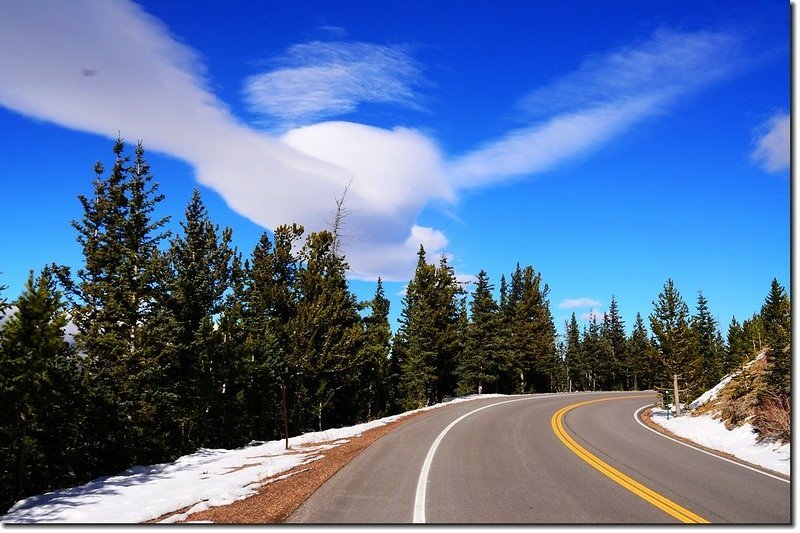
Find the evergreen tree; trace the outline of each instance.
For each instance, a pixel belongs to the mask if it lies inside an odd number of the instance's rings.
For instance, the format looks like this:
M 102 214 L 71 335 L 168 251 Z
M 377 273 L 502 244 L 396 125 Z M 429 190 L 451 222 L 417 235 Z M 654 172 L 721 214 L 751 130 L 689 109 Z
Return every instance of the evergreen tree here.
M 230 275 L 231 290 L 224 296 L 218 327 L 219 342 L 210 377 L 210 393 L 214 395 L 209 407 L 208 417 L 210 426 L 217 429 L 209 434 L 209 446 L 230 448 L 239 446 L 257 437 L 252 428 L 252 411 L 248 409 L 246 393 L 251 385 L 252 373 L 255 351 L 252 346 L 252 339 L 248 334 L 247 323 L 246 265 L 243 264 L 240 253 L 234 252 L 231 262 Z M 268 405 L 262 405 L 262 412 Z
M 488 274 L 482 269 L 477 276 L 476 286 L 472 295 L 470 321 L 467 327 L 467 337 L 466 348 L 460 360 L 457 372 L 459 377 L 459 382 L 457 392 L 460 394 L 483 393 L 486 386 L 495 383 L 501 370 L 500 350 L 498 345 L 499 335 L 499 325 L 498 306 L 491 293 L 494 287 L 490 284 Z
M 524 392 L 548 392 L 553 390 L 558 361 L 556 350 L 555 329 L 547 298 L 550 289 L 546 284 L 542 285 L 541 273 L 535 273 L 532 267 L 528 266 L 520 272 L 519 265 L 512 278 L 512 286 L 509 303 L 514 309 L 512 324 L 512 352 L 517 366 L 520 370 Z
M 359 381 L 363 384 L 359 396 L 362 400 L 358 403 L 366 407 L 366 412 L 362 416 L 367 419 L 377 418 L 386 415 L 390 406 L 390 400 L 389 395 L 391 391 L 388 380 L 390 343 L 392 333 L 388 318 L 390 306 L 390 302 L 385 296 L 381 278 L 378 277 L 376 291 L 369 305 L 371 312 L 365 319 L 364 338 L 362 360 L 364 364 L 361 369 L 362 375 Z
M 172 240 L 168 255 L 171 276 L 168 283 L 169 295 L 167 303 L 173 323 L 172 333 L 175 358 L 169 369 L 170 378 L 174 383 L 178 403 L 175 417 L 180 426 L 182 449 L 187 452 L 205 445 L 210 429 L 206 415 L 216 395 L 211 380 L 219 343 L 219 336 L 214 323 L 215 318 L 222 310 L 223 296 L 230 286 L 232 250 L 231 246 L 232 232 L 228 227 L 221 232 L 210 220 L 199 191 L 195 189 L 181 225 L 184 234 Z
M 723 376 L 723 361 L 725 347 L 716 320 L 711 314 L 708 308 L 708 303 L 701 291 L 697 300 L 697 314 L 691 318 L 691 327 L 696 338 L 697 346 L 697 352 L 692 382 L 695 386 L 695 392 L 701 393 L 715 386 Z
M 681 412 L 679 380 L 683 377 L 688 378 L 684 373 L 690 368 L 695 349 L 693 339 L 693 335 L 689 325 L 689 309 L 676 288 L 672 279 L 668 279 L 658 297 L 658 301 L 653 303 L 654 309 L 650 316 L 651 329 L 654 335 L 661 365 L 665 375 L 670 381 L 673 389 L 674 399 L 678 416 Z
M 574 390 L 578 391 L 590 389 L 587 379 L 588 370 L 583 355 L 583 349 L 581 343 L 581 334 L 574 311 L 571 316 L 570 321 L 565 324 L 565 362 L 567 369 L 569 382 L 568 389 L 571 393 Z
M 336 253 L 334 233 L 323 231 L 310 234 L 302 251 L 302 265 L 297 274 L 297 290 L 298 294 L 296 314 L 291 323 L 294 336 L 291 364 L 303 372 L 310 401 L 304 406 L 306 414 L 314 417 L 305 419 L 307 423 L 315 418 L 317 429 L 352 423 L 356 418 L 357 407 L 352 403 L 360 386 L 356 378 L 361 375 L 363 332 L 355 296 L 349 291 L 346 275 L 347 265 L 343 257 Z
M 79 371 L 76 358 L 64 335 L 67 319 L 62 298 L 47 270 L 37 277 L 31 272 L 22 294 L 14 303 L 15 311 L 0 329 L 0 398 L 4 407 L 0 416 L 0 445 L 4 451 L 0 460 L 0 504 L 5 508 L 23 497 L 44 492 L 75 481 L 75 471 L 79 471 L 79 461 L 72 462 L 79 453 L 82 420 L 86 409 L 80 404 L 82 393 L 77 387 Z
M 625 366 L 626 356 L 626 337 L 624 323 L 619 313 L 616 297 L 612 295 L 608 313 L 604 314 L 603 334 L 610 348 L 603 372 L 603 390 L 630 390 L 630 382 L 629 369 Z
M 789 398 L 791 387 L 791 307 L 788 295 L 785 290 L 776 279 L 772 279 L 770 291 L 765 300 L 760 313 L 763 323 L 765 341 L 768 348 L 767 352 L 768 372 L 767 382 L 771 392 L 781 397 Z
M 610 343 L 604 334 L 602 324 L 593 313 L 589 319 L 588 327 L 584 329 L 581 345 L 583 354 L 585 359 L 585 367 L 587 371 L 586 379 L 589 390 L 595 391 L 604 389 L 606 378 L 606 373 L 611 355 L 611 347 Z
M 629 376 L 631 380 L 631 390 L 645 390 L 653 388 L 661 377 L 661 373 L 657 371 L 657 361 L 658 355 L 655 347 L 649 337 L 641 314 L 638 312 L 627 347 Z
M 513 335 L 514 318 L 516 303 L 516 296 L 512 295 L 511 290 L 506 281 L 504 273 L 500 280 L 500 298 L 498 312 L 498 318 L 499 322 L 498 331 L 499 338 L 498 342 L 499 356 L 501 360 L 501 368 L 497 382 L 497 391 L 508 394 L 522 392 L 522 380 L 518 354 L 516 350 Z M 517 269 L 521 275 L 521 271 L 518 264 Z
M 745 342 L 749 345 L 750 353 L 750 358 L 759 353 L 766 348 L 766 336 L 764 328 L 764 321 L 761 313 L 755 313 L 750 319 L 746 319 L 742 324 L 743 334 Z
M 436 402 L 436 388 L 438 380 L 437 369 L 438 346 L 436 342 L 439 334 L 435 309 L 437 302 L 435 293 L 436 287 L 436 266 L 427 263 L 424 247 L 420 245 L 414 278 L 408 284 L 404 298 L 400 321 L 400 326 L 393 351 L 401 365 L 400 387 L 403 400 L 401 404 L 403 408 L 412 409 L 422 407 Z
M 163 356 L 168 352 L 158 320 L 164 316 L 159 304 L 165 298 L 163 285 L 165 261 L 158 246 L 169 235 L 162 229 L 168 218 L 152 218 L 155 208 L 163 199 L 152 179 L 141 142 L 135 148 L 133 160 L 125 155 L 122 139 L 114 144 L 115 163 L 108 176 L 103 178 L 104 166 L 98 162 L 95 166 L 94 197 L 78 196 L 84 211 L 82 221 L 73 221 L 84 256 L 85 266 L 77 271 L 77 284 L 60 275 L 75 300 L 72 311 L 79 332 L 76 339 L 80 351 L 84 353 L 88 395 L 93 415 L 93 424 L 87 433 L 98 472 L 115 471 L 133 464 L 165 460 L 177 447 L 165 435 L 164 425 L 169 419 L 168 407 L 176 400 L 163 382 Z
M 727 375 L 739 367 L 746 362 L 751 354 L 751 349 L 748 345 L 743 326 L 737 320 L 734 315 L 728 329 L 727 340 L 727 344 L 723 361 L 723 374 Z
M 464 296 L 464 290 L 456 279 L 454 269 L 448 263 L 446 256 L 442 254 L 435 272 L 435 280 L 432 305 L 437 334 L 435 340 L 435 355 L 436 378 L 433 398 L 435 402 L 439 402 L 446 397 L 454 395 L 457 383 L 456 368 L 459 356 L 463 351 L 466 343 L 461 334 L 459 325 L 461 316 L 459 302 Z
M 305 371 L 293 357 L 296 339 L 293 322 L 296 318 L 298 301 L 298 274 L 302 260 L 294 249 L 304 233 L 304 227 L 295 224 L 279 226 L 274 233 L 274 246 L 265 232 L 252 253 L 252 266 L 246 269 L 247 280 L 245 288 L 247 345 L 249 356 L 247 374 L 249 378 L 244 394 L 253 437 L 264 441 L 283 431 L 280 412 L 281 388 L 285 388 L 290 416 L 290 429 L 296 433 L 310 425 L 307 412 L 309 400 L 303 376 Z
M 1 295 L 3 292 L 8 289 L 8 286 L 0 284 L 0 317 L 2 317 L 2 315 L 8 307 L 7 299 Z

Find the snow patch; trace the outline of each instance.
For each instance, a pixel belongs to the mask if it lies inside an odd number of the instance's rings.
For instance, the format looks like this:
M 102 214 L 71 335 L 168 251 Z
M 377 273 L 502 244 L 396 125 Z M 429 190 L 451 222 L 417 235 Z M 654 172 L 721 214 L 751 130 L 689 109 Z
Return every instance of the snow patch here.
M 757 433 L 752 425 L 746 423 L 731 430 L 727 429 L 722 421 L 713 418 L 712 414 L 706 414 L 699 416 L 683 416 L 679 417 L 671 416 L 667 420 L 667 411 L 654 408 L 651 412 L 651 419 L 674 434 L 711 449 L 727 453 L 748 462 L 790 476 L 791 456 L 791 445 L 764 441 L 757 443 Z

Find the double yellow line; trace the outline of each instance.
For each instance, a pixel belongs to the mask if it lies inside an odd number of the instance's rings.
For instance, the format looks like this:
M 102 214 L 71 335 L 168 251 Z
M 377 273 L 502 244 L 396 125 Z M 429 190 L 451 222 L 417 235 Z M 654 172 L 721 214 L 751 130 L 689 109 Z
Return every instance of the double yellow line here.
M 551 419 L 551 426 L 557 437 L 571 450 L 583 460 L 602 473 L 625 488 L 684 523 L 709 523 L 708 521 L 655 492 L 627 476 L 596 457 L 578 444 L 565 430 L 563 424 L 563 419 L 567 412 L 585 405 L 604 401 L 634 398 L 631 396 L 605 398 L 581 402 L 569 405 L 556 412 Z

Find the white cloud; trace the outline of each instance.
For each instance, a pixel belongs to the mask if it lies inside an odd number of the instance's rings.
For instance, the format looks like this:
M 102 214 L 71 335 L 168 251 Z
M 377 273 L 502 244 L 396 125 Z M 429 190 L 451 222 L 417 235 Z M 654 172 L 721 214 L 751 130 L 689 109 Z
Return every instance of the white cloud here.
M 772 173 L 781 172 L 788 169 L 790 164 L 790 114 L 782 112 L 772 117 L 758 129 L 759 138 L 756 142 L 756 147 L 751 155 L 753 161 L 767 172 Z
M 310 231 L 322 229 L 333 216 L 336 200 L 348 184 L 345 251 L 354 276 L 366 279 L 404 280 L 412 275 L 419 243 L 424 244 L 431 258 L 444 252 L 448 239 L 439 229 L 418 227 L 417 216 L 430 200 L 456 201 L 459 191 L 549 169 L 564 161 L 590 152 L 689 91 L 730 73 L 733 41 L 720 34 L 661 34 L 643 44 L 599 57 L 569 76 L 528 95 L 526 106 L 554 94 L 574 95 L 567 103 L 555 102 L 542 120 L 517 129 L 458 158 L 447 158 L 433 139 L 412 128 L 384 129 L 341 121 L 307 123 L 356 110 L 363 103 L 391 104 L 422 110 L 418 89 L 427 83 L 407 47 L 354 43 L 307 43 L 290 47 L 271 70 L 248 79 L 244 87 L 250 106 L 284 127 L 280 137 L 241 123 L 210 90 L 199 54 L 171 35 L 167 27 L 130 0 L 72 0 L 54 9 L 50 1 L 0 2 L 0 105 L 30 117 L 111 138 L 143 139 L 145 147 L 183 159 L 193 167 L 200 182 L 218 192 L 233 210 L 267 228 L 299 221 Z M 581 93 L 580 84 L 594 76 L 601 80 Z
M 305 124 L 322 119 L 352 113 L 363 103 L 386 103 L 421 110 L 422 104 L 415 88 L 425 84 L 420 67 L 404 46 L 386 46 L 356 42 L 325 42 L 316 41 L 290 46 L 284 56 L 275 60 L 282 67 L 247 78 L 244 93 L 252 111 L 284 124 Z
M 570 309 L 588 307 L 599 307 L 602 303 L 598 300 L 586 297 L 581 298 L 571 299 L 566 299 L 559 304 L 558 307 L 564 309 Z
M 231 208 L 266 228 L 299 221 L 310 231 L 323 229 L 334 214 L 335 200 L 353 180 L 347 198 L 353 239 L 346 245 L 353 275 L 366 278 L 407 279 L 415 263 L 417 247 L 421 241 L 433 253 L 440 253 L 447 240 L 439 230 L 417 228 L 416 217 L 428 199 L 452 199 L 454 195 L 442 173 L 439 150 L 430 140 L 409 127 L 387 130 L 343 122 L 330 122 L 289 130 L 282 138 L 261 132 L 239 122 L 209 90 L 203 65 L 194 51 L 174 38 L 163 24 L 132 2 L 76 0 L 54 10 L 50 2 L 0 3 L 0 105 L 24 115 L 115 139 L 119 132 L 128 139 L 143 139 L 146 148 L 182 158 L 194 167 L 198 181 L 220 193 Z M 414 104 L 408 84 L 395 91 L 385 87 L 384 98 Z M 353 75 L 387 74 L 355 69 Z M 402 53 L 397 51 L 397 66 L 402 66 Z

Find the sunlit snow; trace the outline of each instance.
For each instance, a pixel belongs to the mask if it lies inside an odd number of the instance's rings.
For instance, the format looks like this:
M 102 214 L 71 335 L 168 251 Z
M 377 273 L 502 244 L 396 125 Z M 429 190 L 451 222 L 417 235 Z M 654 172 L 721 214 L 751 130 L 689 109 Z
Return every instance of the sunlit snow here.
M 713 418 L 711 414 L 675 417 L 674 415 L 667 419 L 666 411 L 661 409 L 654 409 L 651 413 L 651 419 L 676 435 L 687 438 L 696 443 L 712 449 L 727 453 L 753 464 L 784 474 L 789 475 L 791 459 L 790 452 L 790 444 L 781 445 L 777 443 L 764 442 L 758 443 L 756 439 L 756 434 L 752 425 L 746 423 L 729 431 L 724 425 L 722 421 Z

